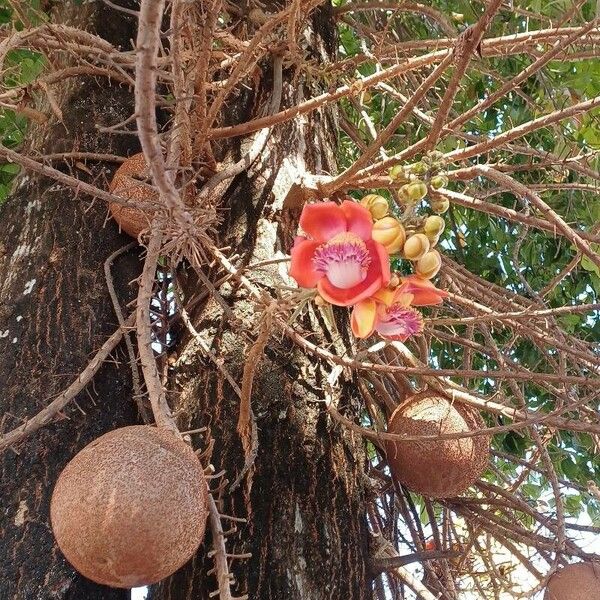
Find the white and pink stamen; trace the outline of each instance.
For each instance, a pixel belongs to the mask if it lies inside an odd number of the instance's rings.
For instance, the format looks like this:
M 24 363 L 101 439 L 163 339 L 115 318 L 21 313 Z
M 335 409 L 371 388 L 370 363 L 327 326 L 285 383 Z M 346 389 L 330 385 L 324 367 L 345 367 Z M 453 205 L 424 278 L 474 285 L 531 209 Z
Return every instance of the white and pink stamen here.
M 421 313 L 417 310 L 411 307 L 407 307 L 400 304 L 395 304 L 385 309 L 384 314 L 380 316 L 376 328 L 380 335 L 388 337 L 401 337 L 405 338 L 422 332 L 424 325 Z
M 337 235 L 326 243 L 316 249 L 313 259 L 315 270 L 324 274 L 332 285 L 341 289 L 349 289 L 363 282 L 367 276 L 368 268 L 371 262 L 371 257 L 364 241 L 353 233 L 345 232 Z

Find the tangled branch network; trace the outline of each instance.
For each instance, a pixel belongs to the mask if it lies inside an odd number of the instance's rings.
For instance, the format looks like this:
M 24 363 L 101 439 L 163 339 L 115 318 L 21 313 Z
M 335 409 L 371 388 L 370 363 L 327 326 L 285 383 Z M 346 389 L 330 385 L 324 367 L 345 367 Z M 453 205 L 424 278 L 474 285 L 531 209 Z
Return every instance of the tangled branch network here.
M 136 329 L 138 355 L 130 343 L 129 352 L 136 377 L 138 361 L 156 425 L 180 434 L 167 402 L 163 377 L 156 367 L 150 309 L 159 263 L 174 271 L 184 260 L 195 270 L 207 293 L 227 309 L 218 289 L 235 281 L 253 302 L 262 329 L 245 332 L 253 344 L 241 382 L 228 373 L 189 318 L 189 305 L 176 309 L 206 355 L 223 372 L 240 398 L 239 424 L 249 474 L 257 449 L 250 400 L 253 377 L 269 337 L 283 333 L 305 354 L 329 369 L 325 404 L 332 418 L 364 437 L 370 451 L 366 467 L 371 491 L 367 516 L 375 550 L 372 561 L 376 592 L 381 599 L 409 587 L 420 598 L 530 598 L 545 586 L 558 567 L 573 559 L 594 559 L 579 543 L 581 533 L 600 533 L 600 527 L 569 518 L 569 496 L 600 503 L 600 492 L 594 482 L 568 479 L 557 467 L 556 448 L 580 443 L 596 449 L 599 442 L 600 359 L 597 346 L 568 323 L 595 323 L 600 306 L 585 286 L 576 297 L 565 292 L 577 278 L 600 277 L 600 231 L 597 206 L 598 160 L 592 145 L 580 142 L 574 132 L 593 126 L 600 97 L 574 93 L 547 98 L 534 97 L 531 81 L 550 81 L 555 65 L 598 65 L 600 34 L 598 21 L 584 18 L 584 2 L 570 3 L 566 12 L 547 17 L 516 8 L 505 21 L 515 29 L 494 35 L 507 10 L 502 0 L 489 0 L 469 26 L 462 15 L 447 15 L 433 6 L 412 2 L 344 2 L 329 9 L 342 37 L 341 56 L 323 65 L 305 51 L 311 15 L 325 4 L 322 0 L 291 0 L 278 12 L 266 12 L 258 1 L 248 12 L 229 1 L 141 0 L 139 10 L 124 13 L 139 20 L 135 50 L 121 50 L 95 35 L 68 25 L 44 23 L 1 34 L 0 63 L 6 71 L 10 52 L 25 48 L 54 58 L 34 81 L 1 89 L 0 104 L 38 123 L 62 119 L 58 88 L 69 81 L 87 75 L 133 89 L 136 113 L 106 129 L 107 135 L 137 133 L 143 153 L 135 160 L 81 150 L 39 157 L 1 146 L 2 158 L 108 204 L 115 219 L 127 209 L 142 224 L 132 232 L 147 249 L 136 306 L 72 384 L 37 415 L 23 415 L 23 425 L 0 435 L 0 451 L 15 446 L 53 420 L 89 382 L 122 338 Z M 289 263 L 289 276 L 275 292 L 258 275 L 270 262 L 245 266 L 218 244 L 219 205 L 233 179 L 251 167 L 275 128 L 324 109 L 336 109 L 341 129 L 339 174 L 297 172 L 290 186 L 302 197 L 301 237 L 278 262 Z M 476 472 L 458 497 L 422 492 L 401 478 L 391 463 L 398 443 L 462 445 L 477 438 L 493 439 L 486 473 Z M 466 429 L 395 433 L 386 423 L 402 401 L 420 392 L 432 393 L 475 414 L 477 425 Z M 264 113 L 243 123 L 223 124 L 223 109 L 255 77 L 257 66 L 273 74 Z M 314 344 L 310 334 L 335 307 L 351 307 L 352 348 L 341 354 L 338 334 L 329 346 Z M 112 160 L 126 168 L 110 187 L 85 182 L 52 164 Z M 233 598 L 219 514 L 220 484 L 210 505 L 220 599 Z M 363 401 L 364 417 L 358 423 L 345 416 L 339 393 L 340 376 L 354 376 Z M 250 151 L 240 162 L 218 163 L 214 150 L 219 141 L 253 135 Z M 548 240 L 570 256 L 565 264 L 523 252 L 531 238 Z M 281 105 L 286 87 L 310 78 L 323 90 L 291 106 Z M 574 218 L 569 196 L 595 209 L 596 219 Z M 507 285 L 484 264 L 493 253 L 501 253 Z M 476 230 L 500 232 L 507 241 L 502 251 L 488 234 L 475 238 Z M 169 113 L 168 127 L 157 123 L 156 107 Z M 483 125 L 485 115 L 499 115 L 492 129 Z M 548 492 L 532 502 L 531 485 Z M 487 82 L 484 91 L 469 87 L 474 80 Z M 527 452 L 509 451 L 524 439 Z M 534 279 L 532 259 L 544 267 Z M 409 562 L 420 562 L 422 573 L 411 569 Z M 511 116 L 510 105 L 523 107 Z

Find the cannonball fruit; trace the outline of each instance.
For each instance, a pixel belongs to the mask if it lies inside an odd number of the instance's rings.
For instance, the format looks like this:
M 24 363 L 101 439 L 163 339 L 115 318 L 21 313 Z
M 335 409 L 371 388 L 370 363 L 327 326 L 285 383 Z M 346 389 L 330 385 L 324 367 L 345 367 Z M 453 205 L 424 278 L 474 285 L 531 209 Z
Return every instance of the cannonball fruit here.
M 600 600 L 600 563 L 596 562 L 579 562 L 581 563 L 572 564 L 560 569 L 550 577 L 543 600 Z
M 114 430 L 100 437 L 81 450 L 67 465 L 60 475 L 53 492 L 50 513 L 52 527 L 58 546 L 67 559 L 81 574 L 98 583 L 119 588 L 128 588 L 152 584 L 172 574 L 190 559 L 203 539 L 208 509 L 207 486 L 202 466 L 192 449 L 173 433 L 148 426 L 131 426 Z
M 440 498 L 454 497 L 464 492 L 477 480 L 488 465 L 490 437 L 482 435 L 455 439 L 386 442 L 386 452 L 392 475 L 409 489 L 429 497 Z M 388 423 L 388 433 L 420 436 L 467 432 L 479 429 L 484 426 L 481 416 L 475 410 L 456 401 L 452 402 L 432 392 L 423 392 L 408 399 L 395 410 Z
M 142 231 L 149 228 L 153 215 L 150 203 L 158 201 L 158 194 L 150 185 L 148 178 L 149 172 L 143 153 L 138 153 L 127 159 L 116 171 L 109 187 L 112 193 L 124 199 L 141 205 L 148 204 L 147 209 L 130 206 L 124 206 L 115 202 L 109 204 L 109 210 L 122 231 L 137 239 Z

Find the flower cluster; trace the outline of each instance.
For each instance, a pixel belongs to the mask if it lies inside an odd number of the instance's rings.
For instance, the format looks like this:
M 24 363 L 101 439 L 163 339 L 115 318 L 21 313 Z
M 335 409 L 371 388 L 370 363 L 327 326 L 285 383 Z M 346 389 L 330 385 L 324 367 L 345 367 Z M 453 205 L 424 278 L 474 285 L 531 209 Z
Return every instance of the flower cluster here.
M 323 300 L 337 306 L 353 307 L 351 319 L 352 331 L 356 337 L 365 338 L 376 332 L 385 339 L 405 341 L 409 336 L 423 332 L 423 317 L 415 307 L 439 304 L 448 293 L 436 288 L 429 280 L 439 269 L 441 261 L 437 252 L 431 251 L 428 237 L 424 233 L 407 237 L 403 227 L 394 217 L 387 217 L 387 201 L 380 196 L 365 197 L 360 204 L 347 199 L 339 205 L 331 201 L 305 205 L 300 218 L 300 226 L 305 235 L 297 237 L 291 252 L 290 274 L 302 288 L 315 288 Z M 400 278 L 390 272 L 390 255 L 402 251 L 409 260 L 416 260 L 416 274 Z M 420 267 L 418 262 L 427 259 Z

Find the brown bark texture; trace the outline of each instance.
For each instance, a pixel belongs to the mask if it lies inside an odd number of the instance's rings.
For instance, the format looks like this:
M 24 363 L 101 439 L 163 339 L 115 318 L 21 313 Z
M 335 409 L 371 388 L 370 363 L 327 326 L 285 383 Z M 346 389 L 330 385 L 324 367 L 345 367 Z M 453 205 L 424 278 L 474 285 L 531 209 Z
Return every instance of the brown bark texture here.
M 367 533 L 364 507 L 362 442 L 330 421 L 323 404 L 326 373 L 316 361 L 301 354 L 279 331 L 273 330 L 256 370 L 251 402 L 258 433 L 257 453 L 252 467 L 235 490 L 229 488 L 244 467 L 244 452 L 236 429 L 240 400 L 222 374 L 181 326 L 176 326 L 177 342 L 170 355 L 169 398 L 182 431 L 208 426 L 215 443 L 210 460 L 218 472 L 223 468 L 229 481 L 220 502 L 221 512 L 247 519 L 226 541 L 229 554 L 253 553 L 251 559 L 231 560 L 235 595 L 247 594 L 253 600 L 361 600 L 371 597 L 367 572 Z M 11 429 L 41 408 L 77 376 L 93 352 L 117 327 L 102 268 L 105 258 L 127 241 L 112 222 L 103 227 L 107 209 L 47 179 L 26 175 L 0 213 L 0 353 L 0 412 L 3 430 Z M 79 449 L 107 430 L 139 420 L 132 397 L 130 368 L 121 345 L 115 363 L 106 363 L 93 381 L 59 419 L 1 457 L 0 600 L 128 598 L 128 593 L 95 586 L 71 571 L 53 541 L 48 518 L 49 497 L 60 470 Z M 230 247 L 238 265 L 270 259 L 278 252 L 288 253 L 296 230 L 300 206 L 289 199 L 290 182 L 301 172 L 326 173 L 335 172 L 336 119 L 331 111 L 316 111 L 310 116 L 274 128 L 261 154 L 249 170 L 234 178 L 221 199 L 220 247 Z M 47 131 L 35 149 L 47 152 L 81 150 L 129 155 L 138 150 L 135 138 L 97 134 L 96 124 L 112 124 L 128 117 L 133 107 L 131 90 L 84 80 L 63 93 L 64 122 Z M 265 321 L 243 289 L 233 279 L 219 288 L 228 309 L 212 297 L 195 305 L 192 317 L 197 329 L 239 384 L 248 353 Z M 150 589 L 151 600 L 206 599 L 215 588 L 210 534 L 195 558 L 171 578 Z M 223 119 L 226 124 L 243 122 L 262 113 L 272 93 L 272 63 L 258 65 L 252 85 L 229 102 Z M 331 61 L 336 45 L 330 9 L 326 5 L 314 13 L 305 34 L 309 59 Z M 87 17 L 98 33 L 123 46 L 133 37 L 131 18 L 96 6 Z M 139 251 L 132 251 L 119 258 L 113 270 L 122 307 L 133 298 L 137 287 L 129 283 L 140 273 Z M 343 315 L 335 314 L 339 331 L 317 311 L 302 317 L 304 326 L 315 331 L 313 341 L 331 343 L 346 326 Z M 290 106 L 316 90 L 284 69 L 283 106 Z M 252 142 L 251 138 L 224 142 L 216 151 L 224 167 L 244 156 Z M 256 273 L 275 294 L 286 266 L 273 265 Z M 205 293 L 203 283 L 182 267 L 186 299 Z M 351 381 L 345 385 L 341 406 L 350 417 L 359 410 Z M 112 166 L 92 163 L 93 177 L 109 177 Z M 225 273 L 207 268 L 204 274 L 215 282 Z M 194 447 L 202 447 L 207 438 L 193 434 Z M 351 342 L 342 335 L 341 348 Z
M 112 252 L 129 242 L 112 221 L 106 224 L 106 205 L 75 194 L 72 190 L 46 178 L 24 173 L 19 179 L 16 190 L 0 210 L 0 410 L 1 431 L 9 431 L 40 410 L 73 381 L 105 339 L 118 327 L 104 276 L 103 262 Z M 132 401 L 131 374 L 122 345 L 112 356 L 119 362 L 106 362 L 90 386 L 52 423 L 0 456 L 0 600 L 72 599 L 77 600 L 119 600 L 130 597 L 128 592 L 98 586 L 75 573 L 54 544 L 48 514 L 51 492 L 60 471 L 77 451 L 107 430 L 137 421 L 137 411 Z M 98 131 L 96 125 L 110 125 L 126 118 L 132 111 L 131 90 L 118 86 L 83 78 L 58 89 L 65 122 L 32 128 L 28 147 L 32 154 L 81 150 L 119 154 L 127 153 L 133 141 L 123 136 L 108 136 Z M 57 3 L 54 14 L 64 22 L 93 29 L 100 28 L 102 35 L 115 44 L 127 44 L 133 33 L 133 21 L 119 18 L 103 7 L 85 8 L 66 1 Z M 140 273 L 137 249 L 118 258 L 113 268 L 115 283 L 123 304 L 135 297 L 135 287 L 129 284 Z M 92 175 L 76 169 L 76 176 L 88 181 L 108 178 L 115 165 L 87 163 Z

